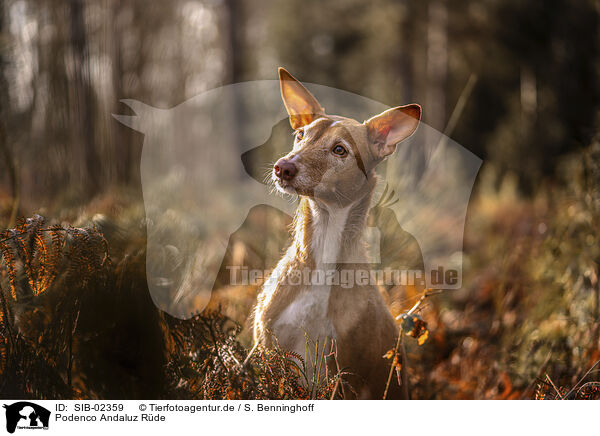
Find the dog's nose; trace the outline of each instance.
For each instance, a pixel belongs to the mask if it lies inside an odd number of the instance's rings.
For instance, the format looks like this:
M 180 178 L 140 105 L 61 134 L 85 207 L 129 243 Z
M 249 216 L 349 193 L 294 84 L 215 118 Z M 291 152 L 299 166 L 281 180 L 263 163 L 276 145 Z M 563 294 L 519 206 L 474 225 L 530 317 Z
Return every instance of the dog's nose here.
M 274 166 L 274 172 L 277 177 L 284 180 L 288 181 L 294 178 L 297 173 L 297 168 L 295 164 L 289 161 L 280 158 Z

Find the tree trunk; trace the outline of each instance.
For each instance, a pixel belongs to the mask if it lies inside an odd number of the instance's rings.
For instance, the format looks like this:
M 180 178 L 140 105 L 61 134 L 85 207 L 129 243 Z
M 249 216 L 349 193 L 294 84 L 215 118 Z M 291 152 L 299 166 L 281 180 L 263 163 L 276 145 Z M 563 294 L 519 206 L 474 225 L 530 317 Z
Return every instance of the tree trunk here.
M 224 5 L 224 9 L 226 17 L 226 24 L 228 31 L 228 43 L 225 48 L 227 61 L 227 77 L 226 82 L 232 84 L 239 83 L 242 79 L 242 52 L 241 29 L 243 25 L 241 6 L 239 0 L 225 0 Z M 231 106 L 230 116 L 231 138 L 236 148 L 242 150 L 242 144 L 243 138 L 242 127 L 240 122 L 243 118 L 243 110 L 242 103 L 237 94 L 233 94 L 230 102 Z
M 428 114 L 427 121 L 430 126 L 440 131 L 444 131 L 446 120 L 446 87 L 448 56 L 447 25 L 448 14 L 446 4 L 441 0 L 431 0 L 429 4 L 428 11 L 427 48 L 427 86 L 426 103 Z
M 5 72 L 5 67 L 8 62 L 5 58 L 4 50 L 0 50 L 0 150 L 2 158 L 5 164 L 10 186 L 10 191 L 13 203 L 10 220 L 8 227 L 13 225 L 18 212 L 19 202 L 19 196 L 18 181 L 15 158 L 9 144 L 9 140 L 7 127 L 11 113 L 9 105 L 8 83 Z M 4 25 L 5 16 L 4 3 L 0 1 L 0 41 L 5 40 L 6 36 L 4 34 L 5 30 Z
M 76 145 L 82 151 L 83 165 L 86 174 L 82 176 L 87 195 L 95 195 L 100 190 L 100 162 L 96 148 L 95 137 L 94 106 L 94 98 L 90 80 L 90 66 L 84 15 L 84 4 L 82 0 L 72 0 L 70 4 L 71 26 L 71 46 L 73 53 L 74 98 L 73 105 L 76 135 L 75 136 Z
M 123 71 L 121 48 L 122 34 L 123 29 L 119 22 L 119 16 L 123 7 L 119 1 L 114 0 L 111 5 L 111 25 L 110 39 L 112 84 L 114 96 L 114 113 L 121 113 L 122 106 L 119 100 L 125 97 L 122 83 Z M 114 148 L 114 159 L 116 170 L 116 177 L 117 181 L 124 184 L 128 184 L 131 179 L 132 153 L 131 146 L 128 139 L 130 129 L 116 122 L 112 125 Z

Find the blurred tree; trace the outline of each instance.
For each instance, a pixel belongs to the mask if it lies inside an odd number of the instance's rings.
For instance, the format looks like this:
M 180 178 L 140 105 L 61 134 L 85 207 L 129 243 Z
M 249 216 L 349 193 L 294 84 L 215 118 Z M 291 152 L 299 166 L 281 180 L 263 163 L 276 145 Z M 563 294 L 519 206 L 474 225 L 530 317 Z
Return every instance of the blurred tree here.
M 429 125 L 440 131 L 443 131 L 446 123 L 446 80 L 448 64 L 448 43 L 447 26 L 448 14 L 445 2 L 437 0 L 433 0 L 428 2 L 427 50 L 426 54 L 427 64 L 427 90 L 426 99 L 424 104 L 427 108 L 428 115 L 426 119 Z
M 523 188 L 530 192 L 542 178 L 554 175 L 556 166 L 565 153 L 588 144 L 595 130 L 600 100 L 598 61 L 600 57 L 599 35 L 600 23 L 597 3 L 593 1 L 570 2 L 563 0 L 553 0 L 542 4 L 511 0 L 491 2 L 485 6 L 466 1 L 455 13 L 467 12 L 460 17 L 451 16 L 450 24 L 455 33 L 455 52 L 462 58 L 455 65 L 461 70 L 468 67 L 478 70 L 480 79 L 464 117 L 456 132 L 456 140 L 470 147 L 500 168 L 499 176 L 509 172 L 517 174 Z
M 96 105 L 90 75 L 90 68 L 89 49 L 87 40 L 86 25 L 84 19 L 84 4 L 82 0 L 70 0 L 71 40 L 73 76 L 73 94 L 72 115 L 75 122 L 74 131 L 76 147 L 82 150 L 85 175 L 84 179 L 87 195 L 95 195 L 100 188 L 100 179 L 101 161 L 98 156 L 95 132 L 95 113 Z
M 225 23 L 227 38 L 226 55 L 227 73 L 224 79 L 225 83 L 233 84 L 241 82 L 243 79 L 242 73 L 244 60 L 243 48 L 243 39 L 244 20 L 243 16 L 242 5 L 239 0 L 224 0 Z M 239 150 L 243 149 L 243 135 L 239 128 L 243 115 L 243 104 L 235 92 L 232 97 L 230 119 L 229 123 L 231 130 L 232 139 Z
M 122 40 L 124 35 L 123 20 L 125 13 L 124 9 L 130 9 L 119 1 L 113 1 L 110 7 L 110 15 L 111 31 L 109 35 L 110 40 L 112 84 L 114 95 L 113 112 L 118 114 L 121 109 L 119 99 L 124 98 L 123 80 L 124 72 L 122 56 Z M 130 182 L 131 178 L 132 156 L 132 148 L 128 141 L 130 138 L 130 130 L 120 126 L 113 127 L 114 155 L 121 158 L 115 159 L 116 163 L 116 175 L 118 182 L 126 184 Z
M 15 165 L 14 156 L 10 146 L 10 141 L 8 137 L 8 131 L 7 126 L 10 120 L 11 113 L 10 104 L 10 97 L 8 93 L 8 82 L 5 69 L 8 63 L 6 56 L 8 49 L 8 33 L 5 28 L 5 6 L 4 2 L 0 2 L 0 151 L 6 171 L 10 188 L 10 194 L 13 199 L 13 205 L 8 223 L 3 223 L 9 226 L 13 225 L 17 214 L 19 193 L 18 190 L 18 182 Z

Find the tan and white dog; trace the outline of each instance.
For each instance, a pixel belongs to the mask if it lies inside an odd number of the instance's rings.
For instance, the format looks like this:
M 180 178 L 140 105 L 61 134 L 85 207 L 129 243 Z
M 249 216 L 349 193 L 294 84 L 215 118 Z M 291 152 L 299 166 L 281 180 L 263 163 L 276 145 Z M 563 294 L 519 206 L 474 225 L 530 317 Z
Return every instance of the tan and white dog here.
M 396 144 L 413 135 L 419 123 L 422 108 L 415 104 L 390 109 L 362 123 L 342 116 L 328 115 L 310 92 L 285 69 L 279 68 L 279 76 L 282 96 L 295 136 L 292 151 L 277 161 L 273 168 L 272 178 L 279 191 L 300 196 L 300 202 L 294 218 L 292 242 L 259 295 L 254 314 L 254 344 L 267 347 L 278 346 L 305 356 L 307 338 L 314 342 L 335 344 L 337 365 L 353 374 L 345 378 L 358 398 L 382 398 L 391 362 L 383 358 L 384 354 L 395 346 L 399 330 L 375 285 L 355 285 L 349 288 L 336 284 L 306 282 L 305 278 L 315 271 L 326 273 L 364 271 L 368 266 L 367 254 L 363 236 L 372 196 L 377 180 L 374 167 L 396 150 Z M 392 386 L 388 397 L 396 397 L 400 389 Z M 335 372 L 334 363 L 330 357 L 326 365 Z

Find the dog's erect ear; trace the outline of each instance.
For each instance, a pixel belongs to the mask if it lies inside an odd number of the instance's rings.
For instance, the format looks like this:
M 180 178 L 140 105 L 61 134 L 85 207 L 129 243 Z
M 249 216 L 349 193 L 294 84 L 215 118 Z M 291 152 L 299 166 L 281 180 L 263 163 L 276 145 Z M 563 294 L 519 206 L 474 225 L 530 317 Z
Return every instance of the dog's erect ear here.
M 374 155 L 378 159 L 382 159 L 395 151 L 397 144 L 411 136 L 417 129 L 421 115 L 421 107 L 417 104 L 409 104 L 411 105 L 401 106 L 387 110 L 378 115 L 373 117 L 365 122 L 367 129 L 369 144 Z
M 297 80 L 286 70 L 280 67 L 278 70 L 280 82 L 281 93 L 284 104 L 289 115 L 290 123 L 293 129 L 297 129 L 311 123 L 315 119 L 324 114 L 324 110 L 312 94 Z

